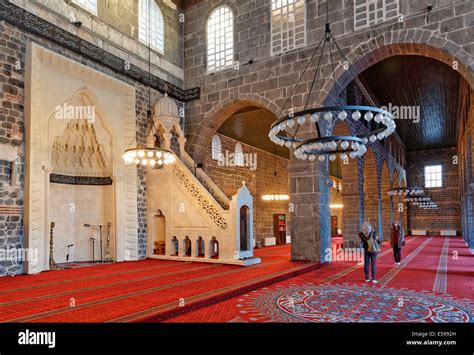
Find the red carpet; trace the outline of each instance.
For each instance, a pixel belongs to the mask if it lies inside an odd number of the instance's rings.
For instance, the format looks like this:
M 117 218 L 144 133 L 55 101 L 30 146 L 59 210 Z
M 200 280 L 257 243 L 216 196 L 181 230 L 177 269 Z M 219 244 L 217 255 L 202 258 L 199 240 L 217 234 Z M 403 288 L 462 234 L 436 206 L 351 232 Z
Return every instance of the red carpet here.
M 258 282 L 268 282 L 275 279 L 283 279 L 314 268 L 316 264 L 289 261 L 289 246 L 278 246 L 255 251 L 256 256 L 262 257 L 264 263 L 246 268 L 226 265 L 149 260 L 131 263 L 120 263 L 42 273 L 38 275 L 25 275 L 0 279 L 0 322 L 84 322 L 131 321 L 175 309 L 185 309 L 194 302 L 249 286 Z
M 461 238 L 427 237 L 410 237 L 403 249 L 402 265 L 394 266 L 392 252 L 386 242 L 377 262 L 378 285 L 366 284 L 363 279 L 363 266 L 353 262 L 335 262 L 323 265 L 289 261 L 290 249 L 287 245 L 257 249 L 255 254 L 263 259 L 262 264 L 245 268 L 237 266 L 155 260 L 100 265 L 5 278 L 0 278 L 0 322 L 155 322 L 159 321 L 178 322 L 423 322 L 473 322 L 474 280 L 474 257 Z
M 394 267 L 392 251 L 386 242 L 381 253 L 378 257 L 377 264 L 378 284 L 365 284 L 362 266 L 354 263 L 340 262 L 325 265 L 320 269 L 233 298 L 168 320 L 168 322 L 474 322 L 474 257 L 461 238 L 449 238 L 449 248 L 443 257 L 443 247 L 447 238 L 441 237 L 414 237 L 408 239 L 407 245 L 403 249 L 403 259 L 401 265 Z M 446 293 L 440 292 L 444 279 L 446 283 Z

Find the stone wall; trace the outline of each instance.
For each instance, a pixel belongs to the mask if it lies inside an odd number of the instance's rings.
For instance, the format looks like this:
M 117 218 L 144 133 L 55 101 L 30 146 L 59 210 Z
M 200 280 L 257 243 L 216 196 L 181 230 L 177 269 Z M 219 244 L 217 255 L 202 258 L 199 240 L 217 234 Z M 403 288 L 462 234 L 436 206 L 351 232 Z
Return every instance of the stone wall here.
M 0 167 L 0 217 L 2 221 L 0 225 L 0 247 L 12 248 L 22 245 L 23 231 L 23 189 L 24 171 L 23 167 L 20 179 L 21 185 L 17 187 L 10 186 L 10 163 L 18 152 L 23 164 L 24 162 L 24 89 L 26 53 L 26 47 L 29 42 L 33 41 L 51 50 L 97 70 L 136 87 L 137 141 L 144 143 L 146 138 L 148 99 L 148 87 L 133 80 L 129 77 L 116 72 L 89 59 L 85 58 L 46 39 L 26 32 L 4 21 L 0 21 L 0 80 L 2 87 L 0 94 L 1 101 L 0 110 Z M 138 225 L 139 257 L 144 259 L 146 251 L 146 188 L 144 171 L 139 171 L 138 188 Z M 7 273 L 6 267 L 9 273 L 22 273 L 22 265 L 12 265 L 0 262 L 0 276 Z M 151 89 L 151 99 L 152 103 L 162 95 Z
M 438 234 L 440 229 L 447 229 L 461 231 L 461 216 L 460 185 L 459 168 L 458 164 L 454 164 L 455 158 L 458 154 L 457 147 L 452 148 L 407 152 L 407 161 L 410 168 L 408 172 L 408 186 L 425 185 L 424 167 L 428 165 L 442 165 L 442 188 L 431 188 L 427 189 L 431 195 L 433 200 L 440 208 L 436 210 L 427 210 L 414 206 L 410 206 L 409 215 L 409 230 L 417 229 L 426 230 L 433 234 Z
M 310 65 L 308 74 L 301 82 L 288 106 L 283 106 L 323 34 L 326 21 L 326 2 L 311 0 L 306 1 L 307 19 L 307 43 L 306 47 L 275 56 L 270 55 L 270 0 L 255 1 L 247 0 L 232 1 L 220 0 L 200 2 L 190 7 L 186 13 L 184 54 L 185 82 L 188 87 L 199 86 L 203 88 L 201 98 L 186 105 L 186 132 L 188 139 L 188 148 L 197 162 L 206 154 L 212 136 L 220 126 L 241 103 L 266 108 L 278 116 L 281 109 L 301 109 L 309 89 L 316 65 L 316 60 Z M 357 32 L 353 30 L 353 1 L 335 0 L 329 2 L 329 19 L 332 24 L 332 31 L 344 53 L 352 64 L 351 70 L 344 70 L 340 62 L 336 67 L 337 88 L 329 77 L 316 81 L 316 92 L 313 97 L 313 105 L 331 104 L 337 101 L 345 87 L 361 72 L 384 59 L 396 55 L 425 55 L 445 63 L 451 67 L 456 61 L 460 74 L 472 85 L 473 81 L 472 41 L 467 36 L 473 29 L 474 2 L 470 1 L 431 1 L 432 9 L 428 14 L 426 1 L 400 1 L 401 18 L 388 21 Z M 330 234 L 324 220 L 330 216 L 323 201 L 329 201 L 326 177 L 327 172 L 324 164 L 300 164 L 296 162 L 290 165 L 291 190 L 296 209 L 302 212 L 292 216 L 293 229 L 302 235 L 294 240 L 292 255 L 294 259 L 320 260 L 317 250 L 321 247 L 321 232 Z M 234 60 L 240 65 L 209 75 L 206 68 L 206 20 L 213 9 L 224 4 L 232 8 L 235 16 L 235 49 Z M 348 182 L 351 188 L 342 190 L 353 217 L 344 218 L 347 224 L 345 238 L 345 246 L 358 245 L 357 233 L 364 218 L 363 189 L 364 160 L 359 160 L 347 173 L 356 179 Z M 404 184 L 404 159 L 399 148 L 393 149 L 383 143 L 372 146 L 376 162 L 372 175 L 377 177 L 378 212 L 376 216 L 379 234 L 384 232 L 378 221 L 382 219 L 381 192 L 381 174 L 383 161 L 388 160 L 390 185 L 400 186 Z M 323 73 L 331 72 L 329 58 L 322 58 Z M 393 160 L 387 157 L 387 150 L 397 157 Z M 405 210 L 401 219 L 407 219 Z
M 12 3 L 78 36 L 135 65 L 146 70 L 149 55 L 148 46 L 138 41 L 138 0 L 116 0 L 98 1 L 98 12 L 96 16 L 70 1 L 30 0 L 31 1 L 13 0 Z M 174 8 L 168 5 L 169 1 L 155 0 L 162 12 L 165 26 L 164 53 L 152 51 L 151 57 L 155 74 L 164 79 L 173 82 L 177 77 L 182 83 L 183 77 L 183 23 L 178 20 L 182 10 L 178 7 Z M 71 23 L 71 13 L 76 20 L 81 22 L 80 29 Z
M 471 248 L 474 248 L 474 218 L 472 184 L 474 183 L 473 166 L 473 151 L 474 129 L 474 96 L 470 95 L 470 100 L 462 104 L 461 124 L 459 130 L 458 142 L 459 166 L 458 174 L 461 180 L 460 185 L 460 191 L 462 214 L 462 236 Z
M 255 240 L 260 241 L 267 237 L 273 237 L 273 214 L 286 214 L 288 230 L 291 224 L 291 220 L 287 202 L 282 203 L 274 202 L 267 202 L 262 200 L 262 195 L 266 194 L 277 193 L 289 194 L 288 164 L 288 160 L 274 155 L 241 142 L 244 154 L 251 154 L 256 160 L 255 170 L 251 167 L 246 166 L 242 167 L 232 166 L 220 164 L 216 161 L 211 159 L 210 146 L 209 147 L 209 153 L 204 161 L 204 169 L 209 176 L 221 189 L 229 198 L 233 196 L 242 185 L 242 181 L 246 181 L 248 187 L 254 198 L 254 236 Z M 221 134 L 218 134 L 221 140 L 222 152 L 225 156 L 226 152 L 230 153 L 234 153 L 237 141 Z M 275 179 L 274 174 L 275 169 L 277 172 L 277 179 Z

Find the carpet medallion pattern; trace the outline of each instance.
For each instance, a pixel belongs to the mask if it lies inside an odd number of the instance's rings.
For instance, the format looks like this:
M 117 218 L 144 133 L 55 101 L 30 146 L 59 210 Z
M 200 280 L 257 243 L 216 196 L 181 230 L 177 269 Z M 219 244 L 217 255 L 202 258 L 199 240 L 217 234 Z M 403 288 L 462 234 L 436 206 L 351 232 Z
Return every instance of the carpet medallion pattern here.
M 439 294 L 424 292 L 419 292 L 403 289 L 381 288 L 371 285 L 323 284 L 319 285 L 309 284 L 267 288 L 241 296 L 237 305 L 242 318 L 249 322 L 414 322 L 461 323 L 474 322 L 473 307 L 469 300 L 458 300 Z

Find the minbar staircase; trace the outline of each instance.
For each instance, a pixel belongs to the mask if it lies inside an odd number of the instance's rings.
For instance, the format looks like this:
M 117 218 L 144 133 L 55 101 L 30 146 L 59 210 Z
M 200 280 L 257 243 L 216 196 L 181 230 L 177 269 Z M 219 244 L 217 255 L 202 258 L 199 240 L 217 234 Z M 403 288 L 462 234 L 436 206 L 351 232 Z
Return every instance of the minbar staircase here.
M 196 166 L 195 162 L 185 151 L 181 151 L 181 158 L 177 156 L 174 164 L 163 168 L 147 171 L 147 217 L 148 233 L 147 254 L 150 258 L 234 264 L 245 266 L 260 263 L 260 258 L 253 258 L 253 198 L 244 182 L 241 188 L 229 199 L 204 171 Z

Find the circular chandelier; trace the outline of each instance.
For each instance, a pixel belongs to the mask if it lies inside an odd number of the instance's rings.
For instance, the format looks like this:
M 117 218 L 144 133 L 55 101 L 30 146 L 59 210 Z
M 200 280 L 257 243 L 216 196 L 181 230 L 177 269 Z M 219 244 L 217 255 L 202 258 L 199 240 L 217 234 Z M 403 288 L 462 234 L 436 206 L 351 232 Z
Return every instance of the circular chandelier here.
M 388 195 L 393 196 L 405 196 L 403 200 L 405 202 L 411 203 L 413 205 L 425 209 L 437 209 L 438 205 L 433 201 L 429 193 L 425 189 L 417 187 L 412 188 L 395 188 L 388 191 Z
M 134 164 L 144 166 L 156 167 L 160 167 L 174 163 L 176 159 L 173 152 L 160 148 L 149 147 L 147 148 L 134 148 L 128 149 L 124 152 L 123 157 L 126 165 Z
M 333 37 L 329 23 L 327 23 L 325 32 L 323 36 L 289 96 L 280 111 L 282 112 L 293 95 L 317 53 L 320 53 L 319 58 L 309 92 L 304 107 L 301 111 L 295 112 L 276 121 L 272 125 L 269 132 L 269 137 L 272 142 L 278 145 L 294 149 L 294 155 L 297 159 L 314 161 L 317 157 L 320 162 L 327 160 L 334 161 L 339 156 L 341 160 L 345 161 L 349 158 L 354 159 L 359 158 L 367 152 L 367 145 L 386 138 L 394 132 L 396 127 L 393 116 L 390 112 L 376 107 L 368 93 L 358 80 L 357 75 L 353 75 L 359 83 L 362 90 L 372 106 L 346 105 L 313 108 L 307 109 L 311 97 L 314 85 L 321 70 L 321 60 L 325 53 L 325 46 L 329 45 L 329 55 L 334 83 L 336 90 L 338 85 L 335 76 L 333 57 L 333 47 L 337 49 L 338 54 L 346 63 L 348 70 L 352 70 L 348 60 Z M 324 123 L 330 128 L 334 127 L 335 123 L 346 120 L 376 122 L 376 128 L 361 135 L 347 136 L 333 136 L 329 134 L 323 134 L 320 128 L 320 123 Z M 296 137 L 300 127 L 307 123 L 316 125 L 317 137 L 307 139 L 300 139 Z
M 388 195 L 393 196 L 398 195 L 402 195 L 419 196 L 425 194 L 425 190 L 421 188 L 395 188 L 388 191 Z
M 274 201 L 278 202 L 279 201 L 286 201 L 290 199 L 289 195 L 285 194 L 267 194 L 262 196 L 262 200 L 270 202 Z

